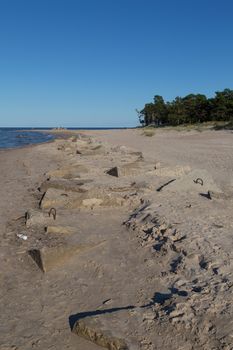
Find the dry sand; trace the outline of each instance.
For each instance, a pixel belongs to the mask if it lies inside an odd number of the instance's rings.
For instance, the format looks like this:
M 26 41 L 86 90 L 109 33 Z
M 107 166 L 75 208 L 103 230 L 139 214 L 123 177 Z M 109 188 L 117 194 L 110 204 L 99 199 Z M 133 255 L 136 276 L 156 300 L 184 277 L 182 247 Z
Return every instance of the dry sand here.
M 233 134 L 229 131 L 182 132 L 159 130 L 151 137 L 142 136 L 141 130 L 111 130 L 107 131 L 84 131 L 82 136 L 57 140 L 51 143 L 21 149 L 0 151 L 1 174 L 0 203 L 1 250 L 0 255 L 1 270 L 0 275 L 1 291 L 0 349 L 66 349 L 97 350 L 102 346 L 114 350 L 120 349 L 167 350 L 183 349 L 228 350 L 233 349 L 232 297 L 233 285 L 232 247 L 233 161 Z

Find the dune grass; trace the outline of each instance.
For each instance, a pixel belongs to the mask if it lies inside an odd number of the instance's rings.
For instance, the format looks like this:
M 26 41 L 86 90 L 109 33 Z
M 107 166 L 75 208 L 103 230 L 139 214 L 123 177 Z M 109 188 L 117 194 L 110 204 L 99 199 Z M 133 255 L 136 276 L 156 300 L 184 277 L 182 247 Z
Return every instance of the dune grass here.
M 151 137 L 154 136 L 155 132 L 155 128 L 151 127 L 150 128 L 146 127 L 147 128 L 144 128 L 142 135 L 147 137 Z

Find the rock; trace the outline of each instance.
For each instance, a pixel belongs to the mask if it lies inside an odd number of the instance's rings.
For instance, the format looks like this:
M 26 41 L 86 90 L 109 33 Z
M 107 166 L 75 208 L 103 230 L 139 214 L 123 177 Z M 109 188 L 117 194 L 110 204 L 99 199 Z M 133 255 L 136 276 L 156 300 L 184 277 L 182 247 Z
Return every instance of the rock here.
M 220 188 L 217 185 L 210 174 L 204 169 L 196 169 L 183 176 L 179 178 L 164 189 L 165 190 L 172 191 L 172 192 L 176 191 L 187 192 L 206 193 L 210 192 L 215 194 L 215 196 L 220 195 L 222 192 Z M 197 183 L 196 180 L 199 179 L 203 181 L 203 186 L 201 183 Z
M 77 151 L 79 151 L 81 155 L 89 156 L 90 155 L 99 155 L 105 153 L 105 147 L 102 146 L 104 145 L 98 144 L 93 144 L 95 145 L 91 144 L 93 145 L 89 148 L 81 149 L 81 148 Z
M 110 175 L 111 176 L 119 177 L 118 167 L 114 167 L 112 168 L 107 171 L 106 170 L 106 174 Z
M 112 192 L 119 192 L 123 193 L 124 192 L 128 192 L 139 188 L 135 185 L 137 184 L 128 184 L 130 185 L 122 186 L 116 186 L 112 187 L 114 186 L 109 187 L 109 190 Z
M 75 324 L 72 331 L 79 336 L 84 338 L 98 345 L 111 350 L 130 350 L 125 340 L 122 339 L 115 336 L 112 331 L 108 330 L 105 324 L 100 321 L 100 318 L 96 317 L 85 317 L 85 318 L 78 320 Z
M 95 244 L 92 243 L 83 245 L 74 243 L 70 244 L 66 242 L 65 244 L 61 244 L 56 246 L 45 246 L 39 249 L 29 249 L 28 253 L 43 272 L 47 272 L 56 267 L 63 264 L 72 257 L 78 254 L 96 247 L 103 243 L 103 242 Z
M 48 213 L 43 212 L 39 210 L 29 209 L 31 210 L 28 210 L 25 216 L 26 218 L 26 227 L 29 228 L 43 226 L 54 222 L 54 219 L 52 215 L 50 217 Z
M 190 166 L 184 166 L 166 167 L 160 167 L 160 163 L 157 163 L 155 166 L 155 173 L 157 176 L 164 177 L 180 177 L 189 173 L 191 170 Z
M 84 148 L 89 146 L 89 140 L 84 140 L 79 138 L 76 140 L 76 144 L 79 146 L 77 147 Z
M 210 191 L 209 190 L 209 194 L 211 198 L 216 199 L 227 199 L 232 198 L 232 193 L 226 194 L 222 192 Z
M 72 165 L 63 167 L 59 169 L 49 171 L 46 175 L 49 177 L 54 177 L 68 179 L 76 178 L 80 177 L 81 172 L 82 173 L 86 173 L 89 171 L 87 167 L 81 164 L 75 164 L 77 165 Z
M 60 208 L 70 208 L 68 209 L 85 208 L 89 207 L 92 208 L 97 206 L 110 207 L 116 207 L 126 205 L 130 205 L 140 201 L 139 196 L 129 194 L 128 196 L 124 195 L 120 192 L 114 192 L 110 193 L 108 189 L 103 188 L 99 187 L 95 187 L 84 193 L 75 192 L 58 190 L 58 189 L 49 188 L 43 197 L 40 205 L 42 209 L 49 209 L 53 207 L 57 209 Z
M 82 205 L 85 207 L 88 207 L 99 206 L 103 203 L 103 199 L 93 198 L 87 198 L 89 199 L 85 199 L 82 201 Z
M 141 162 L 137 161 L 133 162 L 125 164 L 111 168 L 106 171 L 106 174 L 117 177 L 133 175 L 138 175 L 139 172 L 143 172 L 144 170 L 142 165 L 141 167 Z
M 156 313 L 154 312 L 145 312 L 143 315 L 143 319 L 146 320 L 151 321 L 155 320 L 156 316 Z
M 74 192 L 68 191 L 64 191 L 57 189 L 49 188 L 42 199 L 40 204 L 42 209 L 48 209 L 52 207 L 56 208 L 76 208 L 81 207 L 82 201 L 85 197 L 85 193 Z
M 129 163 L 125 164 L 120 167 L 120 172 L 121 176 L 138 175 L 139 172 L 143 172 L 143 163 L 141 162 L 136 161 L 136 162 Z
M 77 233 L 77 228 L 70 226 L 47 226 L 46 225 L 45 230 L 48 234 L 72 234 Z
M 41 184 L 40 189 L 39 187 L 40 192 L 46 192 L 48 188 L 52 188 L 59 189 L 66 191 L 82 192 L 86 192 L 88 190 L 82 187 L 85 183 L 92 182 L 92 180 L 85 180 L 87 179 L 81 180 L 71 180 L 60 178 L 62 179 L 53 179 L 45 181 Z

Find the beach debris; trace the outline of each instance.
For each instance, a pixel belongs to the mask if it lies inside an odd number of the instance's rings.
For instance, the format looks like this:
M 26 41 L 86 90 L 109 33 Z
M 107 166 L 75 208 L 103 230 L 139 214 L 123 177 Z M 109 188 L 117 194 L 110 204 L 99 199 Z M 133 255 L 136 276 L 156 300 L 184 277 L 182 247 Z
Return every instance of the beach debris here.
M 196 169 L 194 170 L 193 170 L 187 174 L 181 177 L 177 178 L 177 180 L 169 186 L 168 186 L 166 190 L 174 192 L 174 191 L 190 193 L 192 192 L 194 193 L 198 193 L 199 191 L 199 187 L 200 185 L 202 188 L 202 192 L 204 192 L 213 191 L 214 193 L 223 194 L 222 190 L 220 189 L 209 172 L 207 170 L 203 169 Z M 197 179 L 197 183 L 195 182 Z M 203 186 L 202 184 L 203 181 Z M 197 184 L 199 185 L 198 187 Z
M 37 265 L 43 272 L 47 272 L 54 268 L 63 264 L 72 257 L 78 254 L 102 245 L 106 241 L 101 241 L 103 242 L 84 244 L 64 242 L 64 244 L 53 246 L 44 246 L 41 248 L 30 249 L 28 252 L 29 255 Z
M 106 170 L 106 174 L 116 177 L 119 177 L 118 168 L 119 167 L 114 167 L 112 168 L 107 171 Z
M 220 199 L 228 199 L 232 198 L 232 193 L 230 193 L 230 192 L 226 194 L 226 193 L 223 192 L 209 191 L 209 195 L 210 193 L 211 198 Z
M 56 220 L 56 217 L 57 213 L 55 208 L 53 206 L 49 211 L 48 213 L 49 217 L 52 215 L 54 220 Z
M 50 225 L 45 227 L 45 232 L 49 234 L 72 234 L 78 231 L 77 230 L 75 227 L 69 226 L 52 226 Z
M 158 192 L 159 192 L 165 187 L 171 183 L 177 180 L 175 179 L 173 179 L 169 181 L 164 184 L 155 190 Z
M 202 179 L 200 178 L 195 179 L 197 180 L 193 180 L 194 183 L 199 184 L 200 184 L 202 187 L 204 183 Z
M 162 167 L 160 163 L 156 163 L 155 167 L 154 165 L 153 173 L 154 173 L 158 176 L 163 177 L 178 178 L 188 174 L 191 170 L 190 166 L 186 165 L 182 166 L 164 167 Z
M 51 207 L 62 208 L 77 208 L 81 206 L 82 202 L 83 199 L 86 198 L 84 193 L 73 192 L 67 191 L 65 194 L 62 190 L 51 188 L 49 188 L 45 193 L 45 194 L 41 201 L 41 208 L 44 209 L 50 209 Z
M 200 196 L 204 197 L 210 200 L 212 199 L 210 191 L 206 192 L 208 193 L 200 193 Z
M 66 179 L 79 178 L 81 173 L 88 173 L 89 171 L 89 170 L 85 165 L 79 164 L 74 164 L 76 165 L 65 166 L 61 168 L 54 170 L 49 171 L 46 175 L 49 177 L 53 177 L 62 178 Z
M 26 241 L 28 239 L 27 235 L 20 233 L 22 234 L 16 234 L 17 237 Z
M 130 350 L 125 340 L 114 335 L 113 332 L 109 330 L 107 324 L 100 321 L 100 317 L 93 317 L 89 316 L 91 317 L 86 317 L 76 321 L 73 327 L 72 332 L 90 341 L 99 346 L 106 348 L 110 350 Z
M 117 166 L 111 168 L 106 170 L 105 173 L 112 176 L 116 177 L 127 176 L 134 176 L 140 174 L 138 173 L 146 172 L 147 170 L 145 166 L 145 165 L 147 165 L 151 168 L 151 165 L 146 163 L 144 164 L 142 160 L 140 158 L 139 160 L 132 162 L 131 162 Z M 143 164 L 144 166 L 140 166 Z
M 82 206 L 84 207 L 88 207 L 92 209 L 96 206 L 98 207 L 99 206 L 103 204 L 103 199 L 99 198 L 86 198 L 88 199 L 84 199 L 82 202 Z
M 97 186 L 92 188 L 88 191 L 84 193 L 74 192 L 68 191 L 64 193 L 63 191 L 57 189 L 49 188 L 41 201 L 41 209 L 48 209 L 52 207 L 72 209 L 81 208 L 106 207 L 117 207 L 127 205 L 136 204 L 140 199 L 137 195 L 132 196 L 132 193 L 129 193 L 129 196 L 125 197 L 125 191 L 121 192 L 110 192 L 109 189 L 104 186 Z
M 84 184 L 92 182 L 94 180 L 88 179 L 79 180 L 75 179 L 66 179 L 60 178 L 56 179 L 52 179 L 44 181 L 39 188 L 40 193 L 41 192 L 45 192 L 50 188 L 60 189 L 66 191 L 82 192 L 86 192 L 87 190 L 86 188 L 82 187 Z
M 54 222 L 54 217 L 51 212 L 50 217 L 48 212 L 44 212 L 40 210 L 36 209 L 29 209 L 25 214 L 25 224 L 27 228 L 32 228 L 44 226 Z
M 96 155 L 100 155 L 104 153 L 105 153 L 106 149 L 105 148 L 102 144 L 96 143 L 95 144 L 91 143 L 91 147 L 86 147 L 89 145 L 87 144 L 86 143 L 84 147 L 82 147 L 83 145 L 78 146 L 78 150 L 76 150 L 76 154 L 80 154 L 86 156 Z

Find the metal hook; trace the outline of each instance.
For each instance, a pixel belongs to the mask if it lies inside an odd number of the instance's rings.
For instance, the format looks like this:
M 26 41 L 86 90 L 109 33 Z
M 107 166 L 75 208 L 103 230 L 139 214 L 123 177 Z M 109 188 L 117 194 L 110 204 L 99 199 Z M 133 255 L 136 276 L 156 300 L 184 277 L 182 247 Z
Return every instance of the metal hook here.
M 198 178 L 195 180 L 192 180 L 195 182 L 193 183 L 200 184 L 202 187 L 204 183 L 202 179 L 200 178 Z
M 56 220 L 56 217 L 57 213 L 55 208 L 51 208 L 49 211 L 48 216 L 49 214 L 49 218 L 52 214 L 54 220 Z

